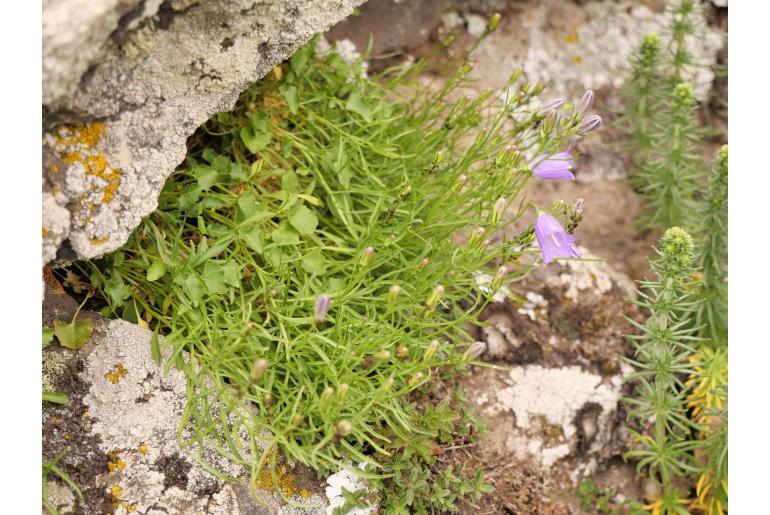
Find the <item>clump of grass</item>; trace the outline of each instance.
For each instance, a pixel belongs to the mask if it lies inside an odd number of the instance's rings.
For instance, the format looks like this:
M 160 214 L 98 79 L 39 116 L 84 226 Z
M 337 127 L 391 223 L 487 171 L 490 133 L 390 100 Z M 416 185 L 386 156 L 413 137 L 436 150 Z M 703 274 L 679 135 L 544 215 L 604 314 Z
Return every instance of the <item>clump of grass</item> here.
M 104 312 L 151 326 L 163 339 L 153 338 L 154 356 L 169 355 L 165 367 L 176 366 L 187 374 L 189 397 L 183 424 L 192 431 L 184 445 L 204 443 L 248 466 L 256 478 L 265 462 L 274 468 L 278 448 L 287 458 L 326 471 L 365 461 L 369 475 L 399 481 L 399 468 L 447 430 L 449 415 L 431 416 L 410 401 L 410 395 L 443 369 L 461 370 L 476 357 L 467 330 L 495 291 L 478 291 L 472 273 L 487 266 L 505 267 L 505 282 L 523 277 L 537 260 L 522 260 L 524 253 L 537 254 L 532 226 L 511 237 L 503 231 L 524 217 L 536 217 L 519 194 L 532 174 L 527 158 L 558 153 L 578 132 L 584 114 L 569 108 L 551 114 L 528 107 L 542 88 L 511 76 L 515 93 L 501 102 L 489 92 L 457 99 L 458 88 L 466 82 L 470 66 L 463 63 L 448 81 L 426 88 L 415 81 L 421 65 L 393 68 L 367 79 L 358 63 L 348 63 L 335 53 L 319 57 L 309 43 L 272 74 L 244 92 L 233 111 L 216 115 L 190 139 L 188 159 L 164 186 L 157 211 L 145 219 L 122 249 L 96 262 L 79 265 L 108 306 Z M 409 500 L 422 506 L 450 506 Z

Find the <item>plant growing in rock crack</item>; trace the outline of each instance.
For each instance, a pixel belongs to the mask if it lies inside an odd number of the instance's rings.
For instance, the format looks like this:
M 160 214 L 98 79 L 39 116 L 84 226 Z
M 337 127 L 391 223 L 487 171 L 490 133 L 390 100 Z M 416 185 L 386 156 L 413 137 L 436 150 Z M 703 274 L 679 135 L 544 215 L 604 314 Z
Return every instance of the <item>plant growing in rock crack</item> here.
M 686 493 L 676 484 L 676 478 L 686 478 L 699 471 L 692 452 L 699 444 L 692 436 L 698 427 L 688 415 L 688 388 L 681 378 L 693 375 L 696 371 L 690 359 L 697 351 L 692 347 L 700 341 L 692 329 L 690 318 L 697 304 L 691 282 L 693 270 L 694 248 L 692 237 L 680 228 L 674 227 L 667 230 L 661 239 L 657 258 L 649 262 L 655 279 L 640 282 L 636 304 L 649 313 L 646 323 L 640 324 L 627 318 L 641 333 L 628 336 L 635 348 L 633 358 L 625 358 L 636 370 L 626 379 L 635 383 L 635 397 L 623 399 L 632 406 L 629 416 L 637 418 L 644 429 L 643 433 L 631 430 L 635 441 L 640 447 L 627 452 L 625 457 L 638 460 L 637 470 L 646 470 L 649 477 L 659 485 L 662 494 L 649 505 L 654 513 L 685 513 Z
M 324 472 L 366 462 L 368 476 L 398 483 L 405 462 L 414 467 L 416 456 L 430 465 L 426 452 L 447 427 L 449 414 L 430 416 L 409 397 L 442 369 L 461 370 L 477 356 L 466 330 L 499 287 L 526 274 L 533 265 L 521 257 L 538 253 L 533 226 L 517 235 L 505 237 L 502 232 L 529 212 L 519 193 L 540 164 L 586 130 L 584 110 L 544 111 L 528 107 L 542 87 L 510 77 L 517 92 L 500 104 L 489 92 L 452 101 L 471 67 L 464 63 L 449 80 L 430 89 L 414 81 L 421 65 L 393 68 L 372 79 L 334 53 L 319 57 L 311 43 L 300 49 L 280 70 L 244 92 L 233 111 L 216 115 L 190 139 L 188 159 L 164 187 L 157 211 L 145 219 L 122 249 L 96 262 L 76 264 L 108 306 L 103 312 L 148 324 L 165 339 L 154 338 L 154 355 L 186 373 L 190 392 L 183 423 L 191 435 L 182 442 L 187 448 L 202 442 L 249 467 L 256 478 L 265 463 L 275 472 L 277 452 Z M 555 217 L 544 236 L 551 239 L 549 258 L 573 255 L 571 242 Z M 466 494 L 483 490 L 479 479 L 455 481 L 453 473 L 446 473 L 445 488 Z M 477 290 L 473 273 L 491 264 L 499 268 L 487 293 Z M 423 506 L 452 506 L 452 498 L 438 497 Z M 413 503 L 425 503 L 422 490 L 413 488 Z
M 727 287 L 728 235 L 728 148 L 725 144 L 717 154 L 717 162 L 709 179 L 709 189 L 701 210 L 702 229 L 698 233 L 700 248 L 698 256 L 698 265 L 702 278 L 702 302 L 699 304 L 695 319 L 695 326 L 700 328 L 701 337 L 708 338 L 714 346 L 727 346 L 728 323 Z

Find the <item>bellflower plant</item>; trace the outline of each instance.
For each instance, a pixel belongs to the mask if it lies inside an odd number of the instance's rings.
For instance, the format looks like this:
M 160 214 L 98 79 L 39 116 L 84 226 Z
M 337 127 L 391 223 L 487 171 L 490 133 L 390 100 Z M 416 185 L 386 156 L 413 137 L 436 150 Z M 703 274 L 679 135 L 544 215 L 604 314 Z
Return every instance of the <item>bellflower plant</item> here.
M 73 267 L 89 277 L 106 314 L 144 322 L 159 333 L 157 356 L 170 355 L 163 365 L 183 370 L 189 383 L 184 446 L 210 445 L 249 468 L 255 477 L 278 466 L 278 455 L 326 472 L 364 461 L 397 513 L 428 513 L 447 508 L 447 498 L 433 499 L 402 474 L 418 468 L 427 480 L 442 471 L 429 451 L 440 433 L 445 445 L 469 425 L 455 404 L 418 405 L 419 391 L 437 375 L 460 371 L 480 354 L 468 331 L 495 291 L 481 292 L 473 272 L 497 269 L 495 284 L 500 290 L 532 269 L 518 257 L 534 250 L 534 231 L 546 260 L 578 256 L 572 237 L 549 214 L 540 216 L 534 229 L 499 237 L 527 212 L 505 208 L 522 202 L 521 193 L 533 175 L 523 155 L 555 156 L 539 170 L 556 173 L 571 163 L 571 156 L 555 154 L 579 137 L 586 112 L 551 112 L 546 118 L 532 108 L 544 87 L 524 81 L 520 69 L 511 76 L 507 99 L 489 93 L 453 100 L 468 81 L 470 66 L 466 63 L 437 87 L 425 87 L 418 79 L 421 63 L 393 69 L 368 77 L 360 73 L 361 62 L 349 64 L 334 52 L 319 58 L 311 42 L 274 73 L 245 90 L 231 112 L 217 114 L 189 139 L 187 160 L 166 183 L 155 212 L 145 219 L 123 248 L 95 262 L 78 263 Z M 479 477 L 463 495 L 482 488 Z M 408 87 L 414 94 L 394 95 Z

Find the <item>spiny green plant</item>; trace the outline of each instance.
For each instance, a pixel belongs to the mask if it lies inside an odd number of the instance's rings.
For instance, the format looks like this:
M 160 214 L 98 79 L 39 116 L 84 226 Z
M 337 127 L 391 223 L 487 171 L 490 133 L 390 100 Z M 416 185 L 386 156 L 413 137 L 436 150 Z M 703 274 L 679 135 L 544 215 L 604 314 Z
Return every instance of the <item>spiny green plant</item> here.
M 397 478 L 395 458 L 415 452 L 421 440 L 436 439 L 442 426 L 411 403 L 410 395 L 443 368 L 461 369 L 477 355 L 466 332 L 497 287 L 526 275 L 532 266 L 519 259 L 526 253 L 536 253 L 533 225 L 511 238 L 502 230 L 523 218 L 531 205 L 518 197 L 533 172 L 524 155 L 554 155 L 580 134 L 584 113 L 566 108 L 550 113 L 529 106 L 542 87 L 520 81 L 520 70 L 510 78 L 514 93 L 501 102 L 489 92 L 457 99 L 456 91 L 466 82 L 470 66 L 463 63 L 452 77 L 433 88 L 415 82 L 421 64 L 390 69 L 371 79 L 362 74 L 360 62 L 349 64 L 335 53 L 318 57 L 312 42 L 299 50 L 278 72 L 247 89 L 231 112 L 217 114 L 190 139 L 187 162 L 170 178 L 159 198 L 157 211 L 145 219 L 122 249 L 98 261 L 77 264 L 107 305 L 104 312 L 154 327 L 153 355 L 185 372 L 190 387 L 183 425 L 190 430 L 182 443 L 188 448 L 203 443 L 250 467 L 255 478 L 266 461 L 274 471 L 278 453 L 325 472 L 365 461 L 370 477 Z M 479 292 L 472 273 L 489 265 L 500 266 L 491 291 Z
M 678 84 L 687 79 L 687 70 L 695 65 L 686 45 L 687 38 L 696 34 L 694 19 L 698 12 L 699 6 L 695 0 L 680 0 L 669 6 L 668 10 L 672 18 L 669 27 L 668 64 L 669 68 L 667 78 L 669 85 L 669 89 L 673 89 Z
M 640 47 L 632 58 L 631 67 L 631 77 L 628 83 L 621 93 L 625 106 L 625 110 L 617 122 L 629 140 L 624 143 L 625 150 L 629 151 L 634 163 L 638 168 L 648 161 L 655 142 L 653 137 L 655 133 L 654 120 L 664 104 L 665 93 L 664 82 L 662 78 L 660 38 L 657 33 L 650 33 L 644 38 Z M 632 182 L 639 186 L 632 175 Z
M 698 189 L 698 180 L 702 172 L 698 148 L 699 139 L 695 113 L 696 103 L 692 86 L 688 83 L 679 83 L 674 90 L 666 109 L 661 115 L 656 132 L 653 149 L 650 160 L 639 170 L 636 179 L 641 195 L 646 201 L 640 220 L 643 227 L 658 229 L 675 226 L 682 226 L 691 230 L 696 220 L 696 207 L 695 194 Z
M 649 261 L 654 279 L 640 282 L 636 304 L 649 313 L 644 325 L 627 318 L 641 333 L 627 336 L 635 347 L 633 358 L 625 358 L 636 370 L 626 379 L 635 383 L 635 397 L 623 399 L 632 406 L 629 418 L 636 417 L 644 429 L 641 433 L 631 429 L 634 439 L 641 447 L 627 452 L 624 457 L 638 460 L 637 471 L 646 470 L 648 476 L 660 486 L 661 494 L 650 506 L 654 513 L 686 513 L 684 507 L 686 492 L 681 491 L 675 483 L 676 477 L 686 477 L 699 472 L 692 453 L 699 443 L 692 438 L 695 425 L 688 415 L 688 388 L 682 380 L 695 372 L 690 359 L 697 351 L 692 347 L 700 341 L 691 328 L 690 318 L 697 301 L 693 293 L 692 279 L 694 256 L 694 245 L 692 237 L 679 227 L 667 229 L 661 240 L 656 259 Z
M 698 234 L 700 251 L 698 257 L 698 267 L 703 277 L 702 284 L 702 300 L 696 313 L 695 323 L 700 329 L 701 336 L 708 338 L 713 345 L 726 347 L 728 328 L 728 298 L 727 273 L 728 251 L 728 148 L 726 144 L 717 152 L 717 162 L 709 179 L 709 190 L 702 209 L 702 229 Z

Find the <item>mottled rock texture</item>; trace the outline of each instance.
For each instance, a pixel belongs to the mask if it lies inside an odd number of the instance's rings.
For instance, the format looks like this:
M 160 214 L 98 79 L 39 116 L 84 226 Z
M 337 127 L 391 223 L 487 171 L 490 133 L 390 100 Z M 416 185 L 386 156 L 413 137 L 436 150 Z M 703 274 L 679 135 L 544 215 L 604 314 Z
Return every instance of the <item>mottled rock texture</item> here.
M 168 0 L 161 2 L 154 0 L 46 0 L 43 5 L 43 23 L 44 191 L 55 201 L 43 203 L 43 262 L 48 262 L 66 238 L 73 253 L 61 248 L 60 257 L 94 258 L 121 247 L 141 219 L 155 209 L 157 196 L 167 177 L 185 157 L 187 137 L 213 114 L 231 109 L 240 93 L 312 37 L 348 15 L 364 0 Z

